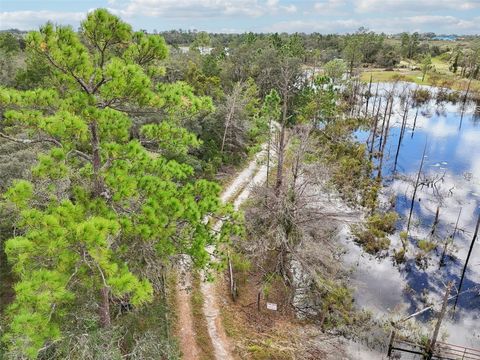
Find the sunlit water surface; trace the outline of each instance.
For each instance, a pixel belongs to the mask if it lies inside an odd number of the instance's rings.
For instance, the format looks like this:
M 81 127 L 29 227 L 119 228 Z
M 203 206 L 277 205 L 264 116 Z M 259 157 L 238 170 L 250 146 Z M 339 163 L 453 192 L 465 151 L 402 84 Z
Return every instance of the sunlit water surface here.
M 364 253 L 348 235 L 344 237 L 347 250 L 345 261 L 352 266 L 356 302 L 358 306 L 373 310 L 377 314 L 390 314 L 398 318 L 416 312 L 433 302 L 439 303 L 447 282 L 453 280 L 457 289 L 480 209 L 480 119 L 477 104 L 469 103 L 465 106 L 461 104 L 445 103 L 438 104 L 433 100 L 417 107 L 409 106 L 406 131 L 401 144 L 395 174 L 393 170 L 405 106 L 398 97 L 394 104 L 389 136 L 386 144 L 383 170 L 384 182 L 381 199 L 385 203 L 395 198 L 395 209 L 400 215 L 397 234 L 391 235 L 391 248 L 389 257 L 378 258 Z M 450 314 L 444 325 L 450 343 L 480 348 L 480 238 L 473 249 L 454 317 Z M 393 249 L 401 249 L 398 231 L 405 230 L 415 181 L 425 144 L 427 148 L 421 179 L 434 180 L 435 186 L 425 186 L 418 190 L 414 206 L 407 260 L 404 264 L 396 265 L 391 256 Z M 415 242 L 419 239 L 430 239 L 438 243 L 437 248 L 428 255 L 422 266 L 415 262 L 415 256 L 419 251 Z M 460 216 L 453 246 L 445 259 L 444 265 L 440 267 L 440 257 L 445 239 L 452 234 L 461 209 Z M 437 207 L 440 206 L 439 222 L 434 238 L 430 235 Z M 358 132 L 356 136 L 360 142 L 366 142 L 369 132 Z M 425 323 L 432 319 L 432 312 L 427 312 L 419 318 Z M 392 84 L 380 84 L 380 90 L 391 90 Z M 402 92 L 410 85 L 398 84 L 397 92 Z M 452 309 L 454 299 L 450 303 Z

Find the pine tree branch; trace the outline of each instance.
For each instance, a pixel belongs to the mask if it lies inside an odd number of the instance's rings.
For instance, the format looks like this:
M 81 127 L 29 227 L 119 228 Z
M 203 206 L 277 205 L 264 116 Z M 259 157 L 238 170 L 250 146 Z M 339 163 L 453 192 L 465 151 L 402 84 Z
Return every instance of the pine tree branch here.
M 2 132 L 0 132 L 0 137 L 4 138 L 13 142 L 24 144 L 31 144 L 45 142 L 49 142 L 61 147 L 62 147 L 62 145 L 58 140 L 51 138 L 31 139 L 21 139 L 12 137 Z
M 27 144 L 32 144 L 46 142 L 51 143 L 59 147 L 63 147 L 63 145 L 57 140 L 53 138 L 28 139 L 23 139 L 15 138 L 6 134 L 2 132 L 0 132 L 0 137 L 8 140 L 14 142 L 29 145 Z M 70 151 L 72 152 L 84 159 L 88 161 L 91 161 L 91 157 L 87 154 L 81 151 L 75 149 L 75 150 Z

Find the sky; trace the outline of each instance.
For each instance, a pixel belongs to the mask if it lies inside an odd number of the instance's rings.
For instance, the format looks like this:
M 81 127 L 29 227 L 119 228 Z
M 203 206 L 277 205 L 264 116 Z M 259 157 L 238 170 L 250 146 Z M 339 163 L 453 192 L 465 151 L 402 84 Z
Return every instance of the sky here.
M 22 30 L 36 29 L 48 20 L 62 24 L 70 24 L 76 28 L 89 11 L 99 7 L 106 8 L 131 24 L 135 29 L 154 30 L 160 31 L 176 29 L 231 33 L 256 32 L 297 32 L 344 33 L 353 32 L 362 26 L 374 31 L 387 33 L 414 32 L 434 32 L 438 34 L 480 34 L 480 0 L 279 0 L 29 0 L 0 0 L 0 29 L 16 28 Z

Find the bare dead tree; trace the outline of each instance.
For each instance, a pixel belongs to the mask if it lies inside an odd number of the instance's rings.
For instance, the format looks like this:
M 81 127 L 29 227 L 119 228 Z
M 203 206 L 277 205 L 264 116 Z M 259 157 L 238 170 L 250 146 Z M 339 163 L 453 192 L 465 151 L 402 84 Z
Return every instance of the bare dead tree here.
M 432 225 L 432 230 L 431 228 L 430 236 L 433 238 L 435 235 L 436 229 L 438 225 L 439 221 L 439 216 L 440 206 L 438 205 L 437 207 L 435 216 L 434 221 Z
M 417 108 L 416 113 L 414 119 L 414 121 L 412 131 L 411 137 L 412 139 L 416 128 L 416 124 L 419 110 L 419 108 Z
M 424 148 L 420 165 L 417 174 L 417 176 L 412 197 L 407 226 L 407 237 L 409 232 L 410 228 L 412 214 L 416 195 L 419 185 L 420 175 L 423 167 L 427 146 L 427 142 L 426 140 Z
M 385 127 L 384 131 L 382 131 L 382 136 L 380 140 L 381 145 L 380 146 L 380 158 L 378 168 L 377 177 L 377 181 L 380 181 L 382 175 L 382 171 L 384 158 L 384 153 L 390 127 L 390 121 L 392 113 L 393 99 L 393 97 L 390 97 L 390 102 L 389 113 Z M 387 108 L 388 106 L 388 101 L 387 103 Z M 383 138 L 383 143 L 382 141 Z
M 439 267 L 440 267 L 444 264 L 444 260 L 447 250 L 448 245 L 450 240 L 453 245 L 453 243 L 455 238 L 456 232 L 457 234 L 458 225 L 462 210 L 462 208 L 460 208 L 459 214 L 458 214 L 454 229 L 450 237 L 445 240 L 445 243 L 443 249 L 442 254 L 440 258 Z
M 428 354 L 426 358 L 431 359 L 433 354 L 440 329 L 442 321 L 445 316 L 447 309 L 449 297 L 449 295 L 453 286 L 453 282 L 449 282 L 446 289 L 443 299 L 442 306 L 440 312 L 438 313 L 437 320 L 432 337 L 429 342 L 428 345 Z
M 284 160 L 287 143 L 286 135 L 289 116 L 289 106 L 294 94 L 298 90 L 297 86 L 301 75 L 299 64 L 297 59 L 289 58 L 284 58 L 280 66 L 280 77 L 278 82 L 278 86 L 282 101 L 281 109 L 282 113 L 281 118 L 279 139 L 278 143 L 276 184 L 275 185 L 275 192 L 278 194 L 282 187 L 283 180 Z
M 373 149 L 376 137 L 379 119 L 379 114 L 377 110 L 377 113 L 375 117 L 374 118 L 374 125 L 372 133 L 372 137 L 369 152 L 369 156 L 370 160 L 371 160 L 373 152 Z M 381 102 L 381 98 L 380 101 L 379 108 L 380 110 Z M 386 108 L 388 107 L 387 105 Z M 387 104 L 388 106 L 388 103 Z
M 235 112 L 238 108 L 238 104 L 241 93 L 243 89 L 243 84 L 239 82 L 240 83 L 236 83 L 230 96 L 228 96 L 226 105 L 228 109 L 227 115 L 225 119 L 225 125 L 220 152 L 223 154 L 228 130 L 230 126 L 234 116 Z
M 369 84 L 366 98 L 365 115 L 366 116 L 368 116 L 368 112 L 369 102 L 371 95 L 371 91 L 373 76 L 371 73 Z
M 375 94 L 373 102 L 373 105 L 372 114 L 376 113 L 375 112 L 375 108 L 376 102 L 378 95 L 379 82 L 378 84 L 377 82 Z
M 408 97 L 405 102 L 405 106 L 404 113 L 402 120 L 401 129 L 400 131 L 398 143 L 395 157 L 394 166 L 393 172 L 395 173 L 396 171 L 399 153 L 405 130 L 408 116 L 408 108 L 409 104 Z
M 477 238 L 480 225 L 480 216 L 479 214 L 477 221 L 473 237 L 470 246 L 465 263 L 463 268 L 461 277 L 458 288 L 458 293 L 460 293 L 461 291 L 465 275 L 473 248 L 474 245 Z M 459 297 L 458 294 L 457 295 L 454 306 L 454 311 L 455 311 L 458 301 Z

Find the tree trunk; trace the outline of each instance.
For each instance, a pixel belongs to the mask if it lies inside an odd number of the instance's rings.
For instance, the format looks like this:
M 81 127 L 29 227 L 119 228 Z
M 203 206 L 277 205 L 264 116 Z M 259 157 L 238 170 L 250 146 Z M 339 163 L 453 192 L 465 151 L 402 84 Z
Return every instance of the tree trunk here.
M 373 75 L 371 74 L 370 78 L 368 91 L 367 96 L 366 103 L 365 116 L 368 116 L 368 110 L 369 102 L 371 95 L 371 90 Z
M 432 229 L 430 235 L 433 238 L 435 234 L 437 226 L 438 226 L 439 220 L 439 216 L 440 206 L 437 206 L 434 222 L 433 221 Z
M 89 125 L 91 134 L 92 158 L 92 163 L 94 175 L 94 189 L 93 189 L 95 197 L 105 197 L 106 194 L 103 180 L 100 173 L 101 167 L 100 142 L 98 131 L 98 125 L 96 120 L 92 120 Z
M 372 114 L 375 114 L 375 107 L 378 94 L 379 83 L 377 82 L 376 90 L 373 102 L 373 105 Z M 388 99 L 387 102 L 388 104 Z
M 456 234 L 458 227 L 458 225 L 462 210 L 462 208 L 460 208 L 459 214 L 458 214 L 456 222 L 453 233 L 452 232 L 451 238 L 452 244 L 453 244 Z M 444 263 L 444 258 L 446 254 L 447 250 L 448 242 L 448 237 L 445 242 L 444 246 L 440 260 L 439 267 L 441 267 Z
M 414 120 L 414 122 L 412 132 L 411 137 L 412 139 L 415 131 L 417 118 L 418 116 L 419 109 L 417 108 Z
M 233 91 L 233 98 L 231 106 L 225 122 L 225 126 L 224 133 L 222 139 L 221 149 L 220 151 L 223 155 L 228 129 L 230 124 L 235 110 L 237 95 L 238 97 L 237 88 L 236 86 Z
M 463 268 L 458 290 L 457 296 L 455 301 L 454 310 L 456 309 L 456 308 L 463 283 L 466 271 L 469 261 L 473 248 L 474 245 L 477 238 L 480 225 L 480 214 L 479 214 L 476 225 L 474 235 L 472 239 L 465 263 Z
M 433 335 L 429 343 L 428 350 L 428 358 L 431 359 L 435 346 L 438 336 L 441 324 L 446 312 L 450 293 L 453 285 L 453 282 L 450 281 L 447 286 L 444 296 L 441 310 L 438 315 Z
M 376 117 L 375 115 L 375 121 L 373 130 L 372 134 L 372 138 L 369 151 L 369 157 L 370 161 L 372 159 L 373 151 L 374 144 L 377 133 L 378 123 L 378 118 L 379 120 L 378 113 Z
M 423 167 L 426 150 L 427 146 L 427 142 L 426 141 L 422 157 L 421 162 L 417 175 L 416 182 L 414 187 L 414 191 L 412 197 L 409 215 L 407 225 L 407 238 L 408 236 L 413 210 L 415 198 L 418 187 L 421 171 Z
M 101 295 L 101 300 L 99 309 L 100 323 L 102 327 L 109 327 L 111 324 L 110 312 L 109 295 L 109 290 L 107 286 L 103 286 L 100 291 Z
M 283 182 L 283 171 L 284 161 L 285 143 L 287 115 L 288 106 L 287 103 L 288 100 L 284 93 L 284 98 L 282 106 L 282 124 L 280 134 L 278 150 L 277 171 L 275 190 L 277 194 L 280 192 Z
M 99 197 L 108 198 L 108 196 L 104 182 L 100 172 L 101 172 L 100 140 L 98 132 L 98 124 L 96 120 L 90 122 L 89 126 L 91 134 L 92 158 L 92 163 L 94 175 L 94 186 L 93 193 L 95 197 Z M 109 294 L 109 290 L 105 282 L 104 278 L 104 284 L 100 291 L 100 298 L 99 312 L 100 322 L 102 327 L 107 327 L 111 325 L 110 313 Z
M 399 139 L 395 158 L 394 165 L 393 173 L 397 172 L 396 171 L 398 160 L 399 153 L 405 130 L 408 112 L 408 98 L 406 102 L 403 118 L 402 121 L 401 130 L 399 135 Z
M 382 132 L 383 142 L 382 144 L 381 142 L 380 154 L 380 158 L 377 176 L 377 181 L 381 181 L 383 163 L 384 157 L 384 152 L 388 136 L 390 126 L 390 122 L 392 110 L 393 102 L 393 97 L 390 102 L 390 112 L 388 117 L 386 126 L 384 134 Z M 387 105 L 388 107 L 388 102 Z M 382 142 L 382 137 L 381 140 Z
M 271 143 L 272 128 L 271 130 L 272 123 L 272 119 L 270 117 L 269 122 L 269 132 L 268 136 L 267 155 L 267 160 L 266 179 L 266 186 L 268 189 L 269 185 L 270 165 L 270 161 Z

